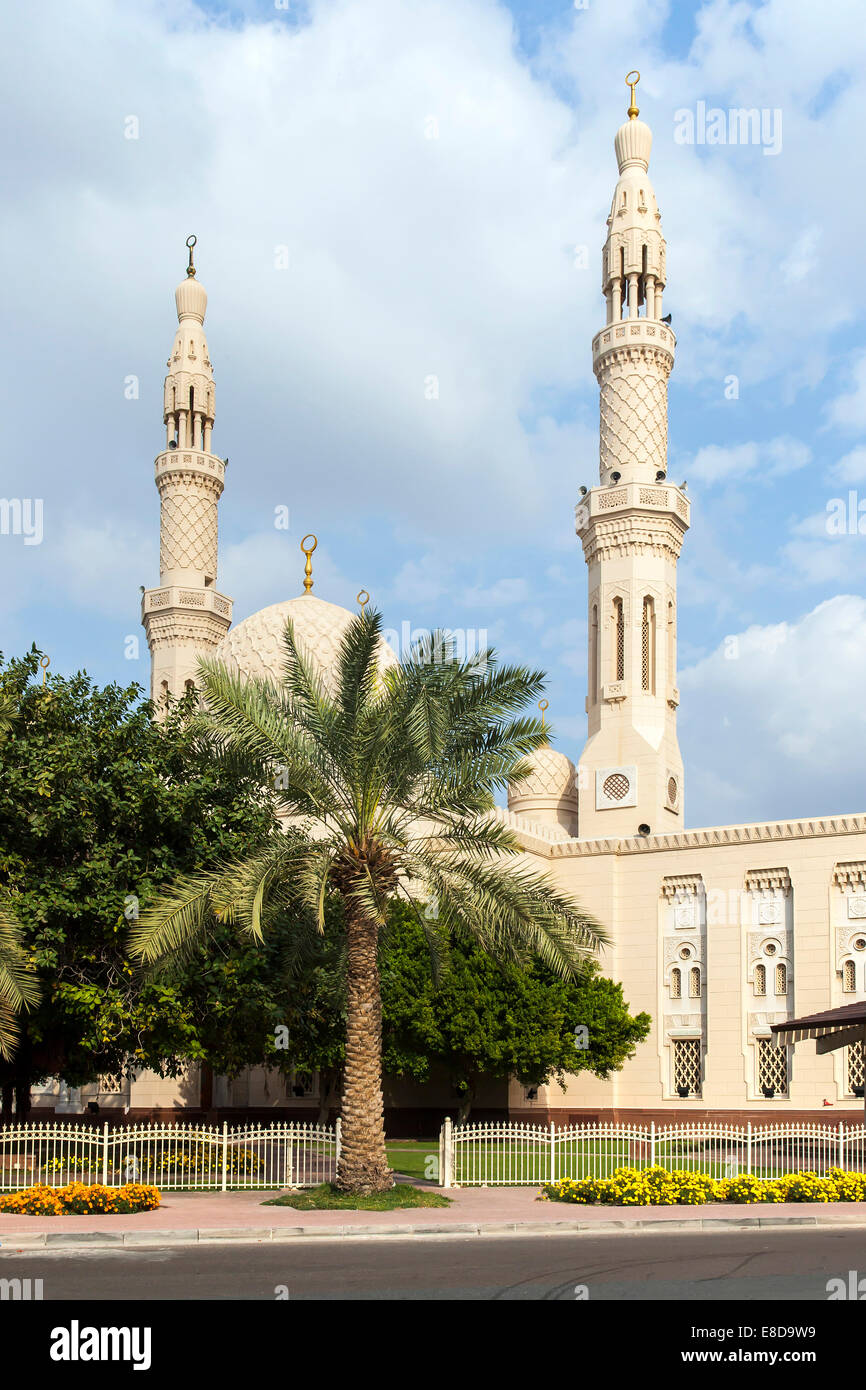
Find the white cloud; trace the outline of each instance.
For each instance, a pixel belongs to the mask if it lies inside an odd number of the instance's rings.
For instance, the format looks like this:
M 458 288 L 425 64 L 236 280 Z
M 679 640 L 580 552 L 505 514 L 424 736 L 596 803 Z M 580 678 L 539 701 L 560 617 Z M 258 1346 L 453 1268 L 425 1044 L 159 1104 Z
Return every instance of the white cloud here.
M 781 476 L 804 468 L 811 459 L 811 450 L 804 442 L 787 437 L 778 437 L 764 442 L 750 442 L 728 447 L 709 445 L 700 449 L 687 467 L 691 475 L 710 486 L 733 479 L 755 474 L 765 479 Z
M 862 750 L 866 741 L 866 707 L 862 694 L 866 680 L 866 599 L 844 594 L 823 602 L 794 622 L 750 627 L 680 674 L 682 696 L 680 736 L 687 763 L 686 787 L 688 824 L 696 825 L 864 811 Z
M 835 463 L 829 470 L 830 476 L 843 483 L 866 483 L 866 445 L 861 445 L 852 450 Z
M 839 394 L 828 403 L 827 416 L 829 424 L 843 430 L 861 430 L 866 428 L 866 353 L 862 353 L 851 364 L 849 372 L 849 389 Z
M 524 578 L 502 578 L 491 586 L 468 588 L 463 595 L 461 601 L 468 606 L 482 608 L 507 606 L 526 600 L 529 595 L 529 586 Z

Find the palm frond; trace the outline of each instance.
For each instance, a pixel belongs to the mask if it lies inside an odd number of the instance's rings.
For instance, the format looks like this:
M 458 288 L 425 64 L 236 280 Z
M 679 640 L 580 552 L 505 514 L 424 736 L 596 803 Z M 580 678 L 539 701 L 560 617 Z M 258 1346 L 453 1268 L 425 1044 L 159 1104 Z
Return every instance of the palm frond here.
M 39 980 L 31 965 L 24 946 L 22 926 L 8 897 L 4 896 L 0 903 L 0 1057 L 7 1061 L 12 1056 L 20 1033 L 17 1014 L 36 1005 L 41 995 Z

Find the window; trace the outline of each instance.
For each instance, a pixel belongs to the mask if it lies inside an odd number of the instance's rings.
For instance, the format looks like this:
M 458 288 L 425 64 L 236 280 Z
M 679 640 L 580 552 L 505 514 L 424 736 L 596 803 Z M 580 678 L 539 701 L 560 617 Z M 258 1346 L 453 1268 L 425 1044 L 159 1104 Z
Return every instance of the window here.
M 701 998 L 701 974 L 699 966 L 693 966 L 689 972 L 689 994 L 690 998 L 697 999 Z
M 317 1092 L 316 1077 L 314 1073 L 294 1069 L 286 1079 L 286 1093 L 288 1097 L 301 1099 L 313 1096 Z
M 773 1039 L 758 1039 L 757 1060 L 757 1078 L 758 1088 L 767 1100 L 775 1096 L 786 1096 L 788 1092 L 788 1057 L 786 1048 L 775 1046 Z
M 766 968 L 763 964 L 759 964 L 755 967 L 754 974 L 754 994 L 757 996 L 766 996 Z
M 673 1000 L 682 998 L 682 980 L 681 971 L 678 967 L 674 967 L 671 972 L 670 979 L 670 996 Z
M 675 654 L 676 644 L 675 611 L 673 601 L 669 601 L 667 611 L 667 641 L 668 645 L 667 660 L 667 681 L 670 686 L 675 685 Z
M 614 599 L 613 607 L 614 645 L 613 680 L 618 681 L 624 680 L 624 659 L 625 643 L 624 622 L 623 601 L 620 597 Z
M 866 1046 L 862 1040 L 846 1048 L 847 1058 L 847 1089 L 850 1094 L 854 1094 L 856 1089 L 863 1087 L 866 1076 Z
M 856 988 L 856 969 L 854 960 L 848 960 L 844 962 L 843 991 L 849 993 L 855 992 Z
M 776 986 L 775 991 L 777 995 L 787 995 L 787 966 L 781 962 L 776 965 Z
M 701 1039 L 675 1039 L 672 1044 L 673 1084 L 674 1090 L 683 1098 L 689 1095 L 701 1096 Z
M 599 644 L 598 606 L 593 604 L 591 619 L 590 654 L 589 695 L 591 704 L 596 703 L 598 696 Z
M 642 689 L 646 692 L 655 693 L 655 623 L 654 602 L 652 598 L 645 597 L 643 603 L 642 630 Z

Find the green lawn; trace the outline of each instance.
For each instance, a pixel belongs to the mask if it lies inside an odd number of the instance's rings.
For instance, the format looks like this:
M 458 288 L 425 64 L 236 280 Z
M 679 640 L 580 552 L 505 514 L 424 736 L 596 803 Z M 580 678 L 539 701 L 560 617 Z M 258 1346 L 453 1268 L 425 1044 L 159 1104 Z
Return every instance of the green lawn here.
M 455 1183 L 467 1185 L 530 1185 L 549 1181 L 550 1156 L 547 1144 L 529 1145 L 522 1141 L 506 1141 L 483 1145 L 456 1146 Z M 631 1145 L 626 1141 L 582 1142 L 577 1146 L 566 1145 L 558 1149 L 556 1177 L 608 1176 L 619 1167 L 645 1168 L 650 1164 L 649 1145 Z M 698 1143 L 689 1148 L 656 1144 L 655 1163 L 666 1168 L 708 1173 L 718 1179 L 728 1176 L 728 1157 L 718 1150 L 711 1152 Z M 436 1169 L 426 1165 L 430 1156 L 438 1159 L 438 1139 L 424 1140 L 391 1140 L 387 1145 L 389 1161 L 396 1172 L 418 1180 L 436 1181 Z M 785 1167 L 769 1164 L 759 1169 L 759 1176 L 776 1177 L 786 1171 Z M 746 1157 L 742 1155 L 740 1171 L 744 1171 Z M 759 1159 L 755 1152 L 752 1162 L 757 1166 Z M 804 1156 L 804 1167 L 810 1166 Z
M 388 1141 L 386 1146 L 390 1165 L 395 1172 L 419 1180 L 438 1181 L 438 1165 L 439 1143 L 438 1138 L 427 1140 L 402 1140 Z M 426 1161 L 431 1154 L 437 1161 L 437 1168 L 427 1168 Z
M 318 1187 L 285 1193 L 276 1198 L 266 1201 L 261 1205 L 286 1206 L 300 1210 L 335 1209 L 370 1211 L 416 1208 L 442 1208 L 450 1205 L 450 1199 L 438 1192 L 428 1189 L 419 1189 L 406 1185 L 399 1185 L 384 1193 L 361 1196 L 340 1192 L 329 1182 Z

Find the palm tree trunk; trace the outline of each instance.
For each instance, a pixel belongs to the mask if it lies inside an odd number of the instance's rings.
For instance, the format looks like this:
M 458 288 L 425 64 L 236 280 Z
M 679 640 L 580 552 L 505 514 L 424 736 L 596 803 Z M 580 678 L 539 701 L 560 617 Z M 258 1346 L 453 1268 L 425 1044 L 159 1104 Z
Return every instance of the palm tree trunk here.
M 366 918 L 348 914 L 347 919 L 347 1032 L 342 1114 L 341 1154 L 336 1185 L 341 1190 L 366 1194 L 388 1190 L 394 1181 L 386 1155 L 381 1074 L 382 1012 L 378 964 L 378 926 Z

